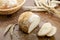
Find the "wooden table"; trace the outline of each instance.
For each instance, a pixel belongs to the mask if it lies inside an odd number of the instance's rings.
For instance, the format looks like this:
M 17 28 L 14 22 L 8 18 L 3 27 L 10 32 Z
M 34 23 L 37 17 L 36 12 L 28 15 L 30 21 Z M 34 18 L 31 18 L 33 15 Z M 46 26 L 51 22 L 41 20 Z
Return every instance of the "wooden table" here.
M 28 34 L 24 33 L 20 30 L 17 29 L 20 27 L 16 26 L 14 33 L 16 34 L 14 35 L 13 36 L 13 40 L 60 40 L 60 19 L 50 14 L 47 14 L 47 12 L 33 12 L 36 14 L 40 16 L 41 17 L 41 21 L 39 25 L 38 24 L 39 27 L 36 28 L 32 33 Z M 22 7 L 20 10 L 19 10 L 15 13 L 11 15 L 6 16 L 2 15 L 4 16 L 0 15 L 0 40 L 11 40 L 9 32 L 4 38 L 3 33 L 6 28 L 8 26 L 6 25 L 18 23 L 18 19 L 19 15 L 25 11 Z M 39 37 L 36 35 L 39 29 L 40 26 L 41 27 L 42 24 L 46 22 L 50 22 L 55 26 L 57 27 L 57 33 L 52 37 L 45 37 L 47 36 L 43 37 Z M 24 7 L 25 5 L 29 5 L 34 6 L 34 2 L 33 1 L 35 0 L 27 0 L 25 4 L 24 3 Z

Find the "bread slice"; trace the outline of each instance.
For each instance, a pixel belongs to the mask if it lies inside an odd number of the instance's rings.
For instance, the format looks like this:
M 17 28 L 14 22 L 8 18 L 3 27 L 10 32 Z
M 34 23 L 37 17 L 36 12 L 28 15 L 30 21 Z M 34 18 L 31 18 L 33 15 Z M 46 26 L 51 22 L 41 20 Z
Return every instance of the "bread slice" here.
M 18 22 L 21 30 L 27 33 L 29 33 L 36 28 L 40 21 L 40 17 L 37 15 L 31 12 L 26 12 L 22 13 L 19 17 Z
M 38 36 L 45 36 L 46 35 L 51 31 L 52 27 L 51 23 L 47 22 L 49 23 L 44 23 L 41 28 L 38 32 Z
M 57 28 L 53 26 L 51 31 L 46 35 L 49 36 L 49 37 L 54 35 L 56 33 L 57 29 Z

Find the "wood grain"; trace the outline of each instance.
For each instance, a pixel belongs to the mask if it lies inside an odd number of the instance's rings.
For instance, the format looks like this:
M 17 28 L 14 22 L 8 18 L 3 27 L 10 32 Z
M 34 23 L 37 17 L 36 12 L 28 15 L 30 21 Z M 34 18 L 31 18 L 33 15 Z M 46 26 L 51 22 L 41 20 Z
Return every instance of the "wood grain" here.
M 60 40 L 60 19 L 56 17 L 51 14 L 49 14 L 46 12 L 33 12 L 36 14 L 40 16 L 41 17 L 41 21 L 39 25 L 37 26 L 40 26 L 36 28 L 32 33 L 28 34 L 24 33 L 20 30 L 19 31 L 19 26 L 17 25 L 14 32 L 13 39 L 14 40 Z M 7 34 L 5 38 L 3 35 L 3 33 L 7 26 L 7 25 L 12 24 L 18 23 L 18 20 L 17 20 L 20 14 L 26 11 L 22 8 L 15 13 L 11 15 L 5 16 L 7 15 L 3 16 L 5 15 L 0 15 L 0 40 L 11 40 L 10 35 L 10 33 Z M 51 22 L 52 24 L 53 25 L 57 27 L 57 33 L 52 37 L 45 37 L 47 36 L 43 37 L 39 37 L 38 38 L 37 33 L 39 29 L 42 25 L 42 24 L 46 22 Z M 25 6 L 29 5 L 34 6 L 34 2 L 33 1 L 35 0 L 27 0 L 25 4 L 23 5 Z

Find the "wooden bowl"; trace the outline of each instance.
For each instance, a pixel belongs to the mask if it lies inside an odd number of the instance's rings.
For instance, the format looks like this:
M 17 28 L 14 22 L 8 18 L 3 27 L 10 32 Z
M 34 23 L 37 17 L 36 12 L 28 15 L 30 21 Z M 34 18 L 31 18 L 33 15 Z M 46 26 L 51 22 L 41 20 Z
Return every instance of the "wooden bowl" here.
M 25 2 L 25 0 L 18 0 L 19 5 L 15 7 L 7 9 L 0 9 L 0 15 L 7 15 L 12 14 L 21 8 Z

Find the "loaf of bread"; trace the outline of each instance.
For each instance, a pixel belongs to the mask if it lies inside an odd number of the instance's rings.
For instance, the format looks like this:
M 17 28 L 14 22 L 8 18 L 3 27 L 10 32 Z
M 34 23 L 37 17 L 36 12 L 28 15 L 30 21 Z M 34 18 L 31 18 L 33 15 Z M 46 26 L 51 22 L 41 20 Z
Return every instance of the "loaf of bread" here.
M 27 33 L 29 33 L 36 28 L 40 21 L 40 17 L 37 15 L 31 12 L 26 12 L 22 13 L 19 17 L 18 22 L 21 30 Z
M 0 8 L 6 9 L 7 8 L 11 8 L 17 6 L 18 4 L 17 0 L 0 0 Z

